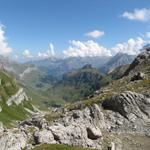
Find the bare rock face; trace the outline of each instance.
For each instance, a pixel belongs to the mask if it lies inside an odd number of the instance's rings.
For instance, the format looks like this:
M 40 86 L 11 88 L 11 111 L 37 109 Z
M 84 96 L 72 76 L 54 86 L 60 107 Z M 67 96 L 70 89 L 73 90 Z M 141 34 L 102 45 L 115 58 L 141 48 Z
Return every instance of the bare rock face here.
M 16 105 L 18 105 L 24 101 L 24 100 L 28 100 L 28 98 L 26 94 L 23 89 L 24 88 L 20 88 L 16 94 L 12 96 L 7 100 L 7 104 L 8 106 L 12 105 L 13 101 Z
M 48 143 L 52 144 L 56 144 L 56 140 L 55 142 L 54 137 L 52 133 L 52 132 L 45 129 L 44 129 L 40 131 L 36 131 L 34 134 L 34 139 L 36 144 L 44 143 L 45 144 L 50 144 Z
M 102 129 L 106 129 L 106 127 L 104 115 L 100 108 L 101 107 L 96 104 L 93 104 L 92 107 L 88 108 L 90 109 L 90 115 L 93 119 L 94 117 L 93 121 L 94 125 L 95 125 Z
M 131 121 L 137 119 L 135 118 L 139 118 L 145 121 L 149 121 L 150 117 L 150 98 L 147 97 L 141 94 L 140 94 L 133 92 L 127 91 L 123 93 L 122 93 L 119 95 L 112 97 L 111 98 L 104 101 L 103 104 L 102 104 L 105 109 L 109 109 L 119 113 L 126 118 Z
M 12 129 L 14 130 L 8 130 L 2 133 L 1 132 L 0 139 L 0 149 L 3 150 L 22 150 L 24 147 L 25 149 L 25 147 L 27 143 L 27 137 L 24 132 L 21 132 L 21 131 L 17 129 Z
M 32 119 L 28 120 L 25 121 L 21 123 L 21 127 L 23 127 L 27 132 L 27 126 L 31 127 L 35 127 L 37 128 L 33 135 L 33 138 L 36 144 L 46 143 L 51 144 L 55 144 L 53 143 L 60 144 L 66 144 L 74 146 L 78 146 L 89 147 L 97 149 L 101 149 L 101 144 L 98 143 L 101 141 L 102 136 L 101 127 L 103 127 L 104 123 L 101 124 L 96 122 L 102 122 L 104 121 L 104 117 L 101 111 L 99 106 L 95 104 L 89 108 L 88 107 L 83 110 L 74 110 L 70 112 L 69 112 L 62 118 L 51 124 L 46 124 L 44 120 L 42 121 L 41 117 L 37 116 L 36 118 L 35 115 Z M 43 124 L 45 125 L 40 125 Z
M 96 149 L 103 149 L 103 144 L 102 146 L 104 136 L 102 131 L 112 133 L 140 133 L 145 134 L 150 132 L 149 128 L 146 123 L 150 121 L 150 98 L 147 97 L 141 94 L 136 93 L 127 91 L 118 95 L 105 100 L 102 104 L 105 110 L 102 110 L 101 106 L 95 104 L 89 107 L 87 107 L 82 110 L 78 110 L 66 111 L 63 117 L 50 124 L 46 123 L 42 118 L 38 116 L 31 119 L 23 122 L 21 126 L 29 126 L 37 128 L 33 135 L 36 144 L 48 143 L 49 144 L 66 144 L 74 146 L 90 147 Z M 122 150 L 122 144 L 112 139 L 113 144 L 109 147 L 112 149 L 114 148 L 118 150 Z
M 138 71 L 142 69 L 142 67 L 141 69 L 142 65 L 149 64 L 150 62 L 150 48 L 148 48 L 150 47 L 146 48 L 144 52 L 138 55 L 135 59 L 130 65 L 129 67 L 124 74 L 124 76 L 131 74 L 133 75 L 134 74 L 138 72 L 140 72 Z
M 50 129 L 52 133 L 56 142 L 57 143 L 62 144 L 66 144 L 76 146 L 90 147 L 95 148 L 99 148 L 102 146 L 98 145 L 98 141 L 93 141 L 95 140 L 99 140 L 97 139 L 101 138 L 102 134 L 99 128 L 95 128 L 94 126 L 88 127 L 87 126 L 82 124 L 78 124 L 75 123 L 65 127 L 61 124 L 57 124 L 49 127 L 49 131 Z
M 25 126 L 26 125 L 30 126 L 34 126 L 40 129 L 44 128 L 47 124 L 45 118 L 43 117 L 45 116 L 40 114 L 36 114 L 32 116 L 33 117 L 20 123 L 21 126 Z
M 100 128 L 96 122 L 96 120 L 98 120 L 103 117 L 99 107 L 96 104 L 90 108 L 86 108 L 83 110 L 74 110 L 69 114 L 68 114 L 63 118 L 55 123 L 51 125 L 46 127 L 47 131 L 52 133 L 54 140 L 50 141 L 51 143 L 66 144 L 75 146 L 79 146 L 95 148 L 101 149 L 101 145 L 99 143 L 100 139 L 101 141 L 102 133 Z M 93 108 L 95 112 L 91 111 Z

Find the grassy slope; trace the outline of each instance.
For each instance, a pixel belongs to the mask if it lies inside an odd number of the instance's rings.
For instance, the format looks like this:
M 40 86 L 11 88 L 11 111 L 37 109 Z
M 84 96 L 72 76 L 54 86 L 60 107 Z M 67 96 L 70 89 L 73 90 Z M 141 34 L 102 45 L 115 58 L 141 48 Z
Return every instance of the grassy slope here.
M 33 110 L 31 103 L 29 101 L 25 101 L 21 104 L 17 106 L 16 104 L 10 105 L 12 106 L 7 106 L 6 101 L 7 103 L 8 98 L 15 94 L 19 89 L 19 86 L 17 85 L 15 80 L 10 75 L 3 71 L 0 71 L 0 77 L 1 81 L 0 90 L 0 95 L 1 99 L 0 101 L 0 105 L 2 109 L 2 111 L 0 113 L 0 121 L 4 123 L 6 125 L 10 125 L 12 121 L 21 120 L 25 119 L 29 114 L 24 108 L 26 107 L 27 108 Z
M 129 65 L 124 65 L 120 66 L 116 68 L 111 72 L 110 71 L 109 76 L 113 79 L 120 79 L 124 74 L 127 69 L 128 69 Z
M 64 105 L 65 103 L 63 99 L 61 98 L 56 94 L 57 95 L 52 94 L 48 91 L 42 91 L 38 90 L 38 91 L 30 87 L 24 87 L 25 91 L 30 98 L 32 99 L 32 103 L 38 108 L 42 109 L 43 110 L 47 110 L 48 106 L 52 105 L 53 104 L 59 104 Z

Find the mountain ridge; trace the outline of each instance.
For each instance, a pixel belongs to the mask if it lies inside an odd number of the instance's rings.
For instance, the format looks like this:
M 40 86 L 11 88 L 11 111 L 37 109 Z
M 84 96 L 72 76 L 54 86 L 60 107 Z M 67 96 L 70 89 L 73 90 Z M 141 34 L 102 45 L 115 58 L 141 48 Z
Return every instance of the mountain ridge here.
M 123 53 L 118 53 L 110 59 L 105 65 L 100 68 L 100 72 L 101 71 L 105 73 L 109 73 L 112 72 L 115 68 L 121 66 L 121 65 L 125 65 L 129 64 L 133 61 L 136 56 L 134 55 L 130 55 Z

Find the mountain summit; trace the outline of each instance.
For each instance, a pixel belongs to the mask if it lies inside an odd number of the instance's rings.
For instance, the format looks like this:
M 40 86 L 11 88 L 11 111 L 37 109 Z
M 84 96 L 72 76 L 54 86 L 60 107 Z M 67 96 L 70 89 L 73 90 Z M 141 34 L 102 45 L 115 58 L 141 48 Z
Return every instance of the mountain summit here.
M 100 68 L 101 71 L 105 73 L 112 72 L 115 68 L 120 66 L 123 65 L 129 64 L 133 61 L 136 56 L 132 55 L 130 55 L 123 53 L 118 53 L 110 59 L 104 66 Z

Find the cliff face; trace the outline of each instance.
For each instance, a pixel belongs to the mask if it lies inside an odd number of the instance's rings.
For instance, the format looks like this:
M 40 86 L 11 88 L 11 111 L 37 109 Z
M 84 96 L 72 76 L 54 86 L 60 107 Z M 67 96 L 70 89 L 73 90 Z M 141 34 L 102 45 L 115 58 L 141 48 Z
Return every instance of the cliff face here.
M 104 108 L 112 110 L 119 113 L 123 116 L 129 120 L 133 120 L 132 121 L 136 120 L 136 118 L 140 118 L 140 119 L 145 121 L 146 122 L 150 121 L 150 98 L 145 96 L 141 94 L 140 94 L 133 92 L 127 91 L 115 96 L 114 96 L 104 101 L 102 105 L 103 105 Z
M 20 88 L 16 94 L 11 96 L 7 101 L 8 102 L 6 102 L 8 106 L 10 106 L 14 103 L 17 105 L 21 104 L 23 101 L 28 100 L 28 98 L 26 94 L 23 89 L 24 88 Z

